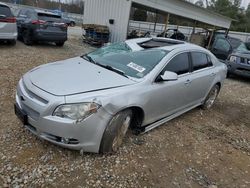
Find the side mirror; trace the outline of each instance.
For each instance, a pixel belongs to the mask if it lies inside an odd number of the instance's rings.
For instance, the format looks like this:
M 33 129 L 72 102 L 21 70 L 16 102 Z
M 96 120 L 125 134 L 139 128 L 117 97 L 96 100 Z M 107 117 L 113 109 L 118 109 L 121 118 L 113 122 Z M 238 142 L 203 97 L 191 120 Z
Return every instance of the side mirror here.
M 178 75 L 176 73 L 168 71 L 165 71 L 163 75 L 160 76 L 160 80 L 158 81 L 162 80 L 160 81 L 173 81 L 178 80 Z

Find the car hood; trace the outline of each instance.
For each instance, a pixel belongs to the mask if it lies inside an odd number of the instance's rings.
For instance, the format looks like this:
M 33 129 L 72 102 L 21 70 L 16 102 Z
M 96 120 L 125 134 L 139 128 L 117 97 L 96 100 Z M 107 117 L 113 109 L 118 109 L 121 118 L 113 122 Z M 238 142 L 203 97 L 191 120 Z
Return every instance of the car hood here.
M 250 58 L 250 52 L 245 52 L 237 51 L 231 54 L 234 55 L 241 57 L 250 59 L 248 58 Z
M 123 76 L 111 71 L 89 62 L 79 57 L 76 58 L 74 58 L 49 64 L 43 65 L 33 69 L 24 76 L 24 80 L 28 80 L 32 82 L 32 84 L 41 89 L 45 91 L 54 95 L 61 96 L 70 95 L 101 90 L 108 89 L 129 85 L 137 83 Z

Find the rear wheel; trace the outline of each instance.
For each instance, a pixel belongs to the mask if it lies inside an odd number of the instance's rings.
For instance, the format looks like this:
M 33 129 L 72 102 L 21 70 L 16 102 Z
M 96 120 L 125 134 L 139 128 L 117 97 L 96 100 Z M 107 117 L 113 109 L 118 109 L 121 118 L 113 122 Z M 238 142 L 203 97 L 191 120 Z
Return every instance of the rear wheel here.
M 63 46 L 65 42 L 63 41 L 61 42 L 56 42 L 56 46 L 58 46 L 62 47 Z
M 32 45 L 33 43 L 32 39 L 29 32 L 28 31 L 24 31 L 23 34 L 23 40 L 24 44 L 28 45 Z
M 105 131 L 103 135 L 103 136 L 100 147 L 100 153 L 110 153 L 118 151 L 119 147 L 120 147 L 130 125 L 132 118 L 132 112 L 129 108 L 128 110 L 125 110 L 118 113 L 112 118 Z
M 210 91 L 205 101 L 202 106 L 203 109 L 210 109 L 213 105 L 219 93 L 220 89 L 219 85 L 215 85 Z

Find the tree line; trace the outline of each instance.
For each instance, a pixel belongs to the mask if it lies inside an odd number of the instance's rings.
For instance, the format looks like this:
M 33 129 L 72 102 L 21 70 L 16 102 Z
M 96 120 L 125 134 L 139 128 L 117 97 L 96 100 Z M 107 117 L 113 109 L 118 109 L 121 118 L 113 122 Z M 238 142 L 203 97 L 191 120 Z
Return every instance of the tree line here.
M 53 0 L 0 0 L 3 2 L 19 4 L 31 6 L 47 9 L 56 10 L 61 10 L 64 12 L 74 13 L 79 14 L 83 14 L 84 7 L 84 3 L 83 0 L 69 0 L 66 2 L 67 1 Z
M 209 0 L 211 1 L 205 0 L 198 0 L 196 3 L 196 5 L 201 6 L 211 11 L 213 11 L 222 15 L 232 18 L 233 20 L 231 27 L 231 30 L 243 32 L 250 32 L 250 6 L 249 4 L 246 10 L 245 7 L 241 7 L 242 0 Z

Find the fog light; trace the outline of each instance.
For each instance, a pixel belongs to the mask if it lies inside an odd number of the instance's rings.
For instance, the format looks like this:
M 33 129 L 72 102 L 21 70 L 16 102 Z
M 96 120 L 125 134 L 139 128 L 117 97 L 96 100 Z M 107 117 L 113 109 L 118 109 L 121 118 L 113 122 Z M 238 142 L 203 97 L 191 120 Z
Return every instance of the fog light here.
M 61 141 L 62 143 L 67 144 L 69 143 L 69 139 L 67 138 L 63 138 L 62 136 Z

